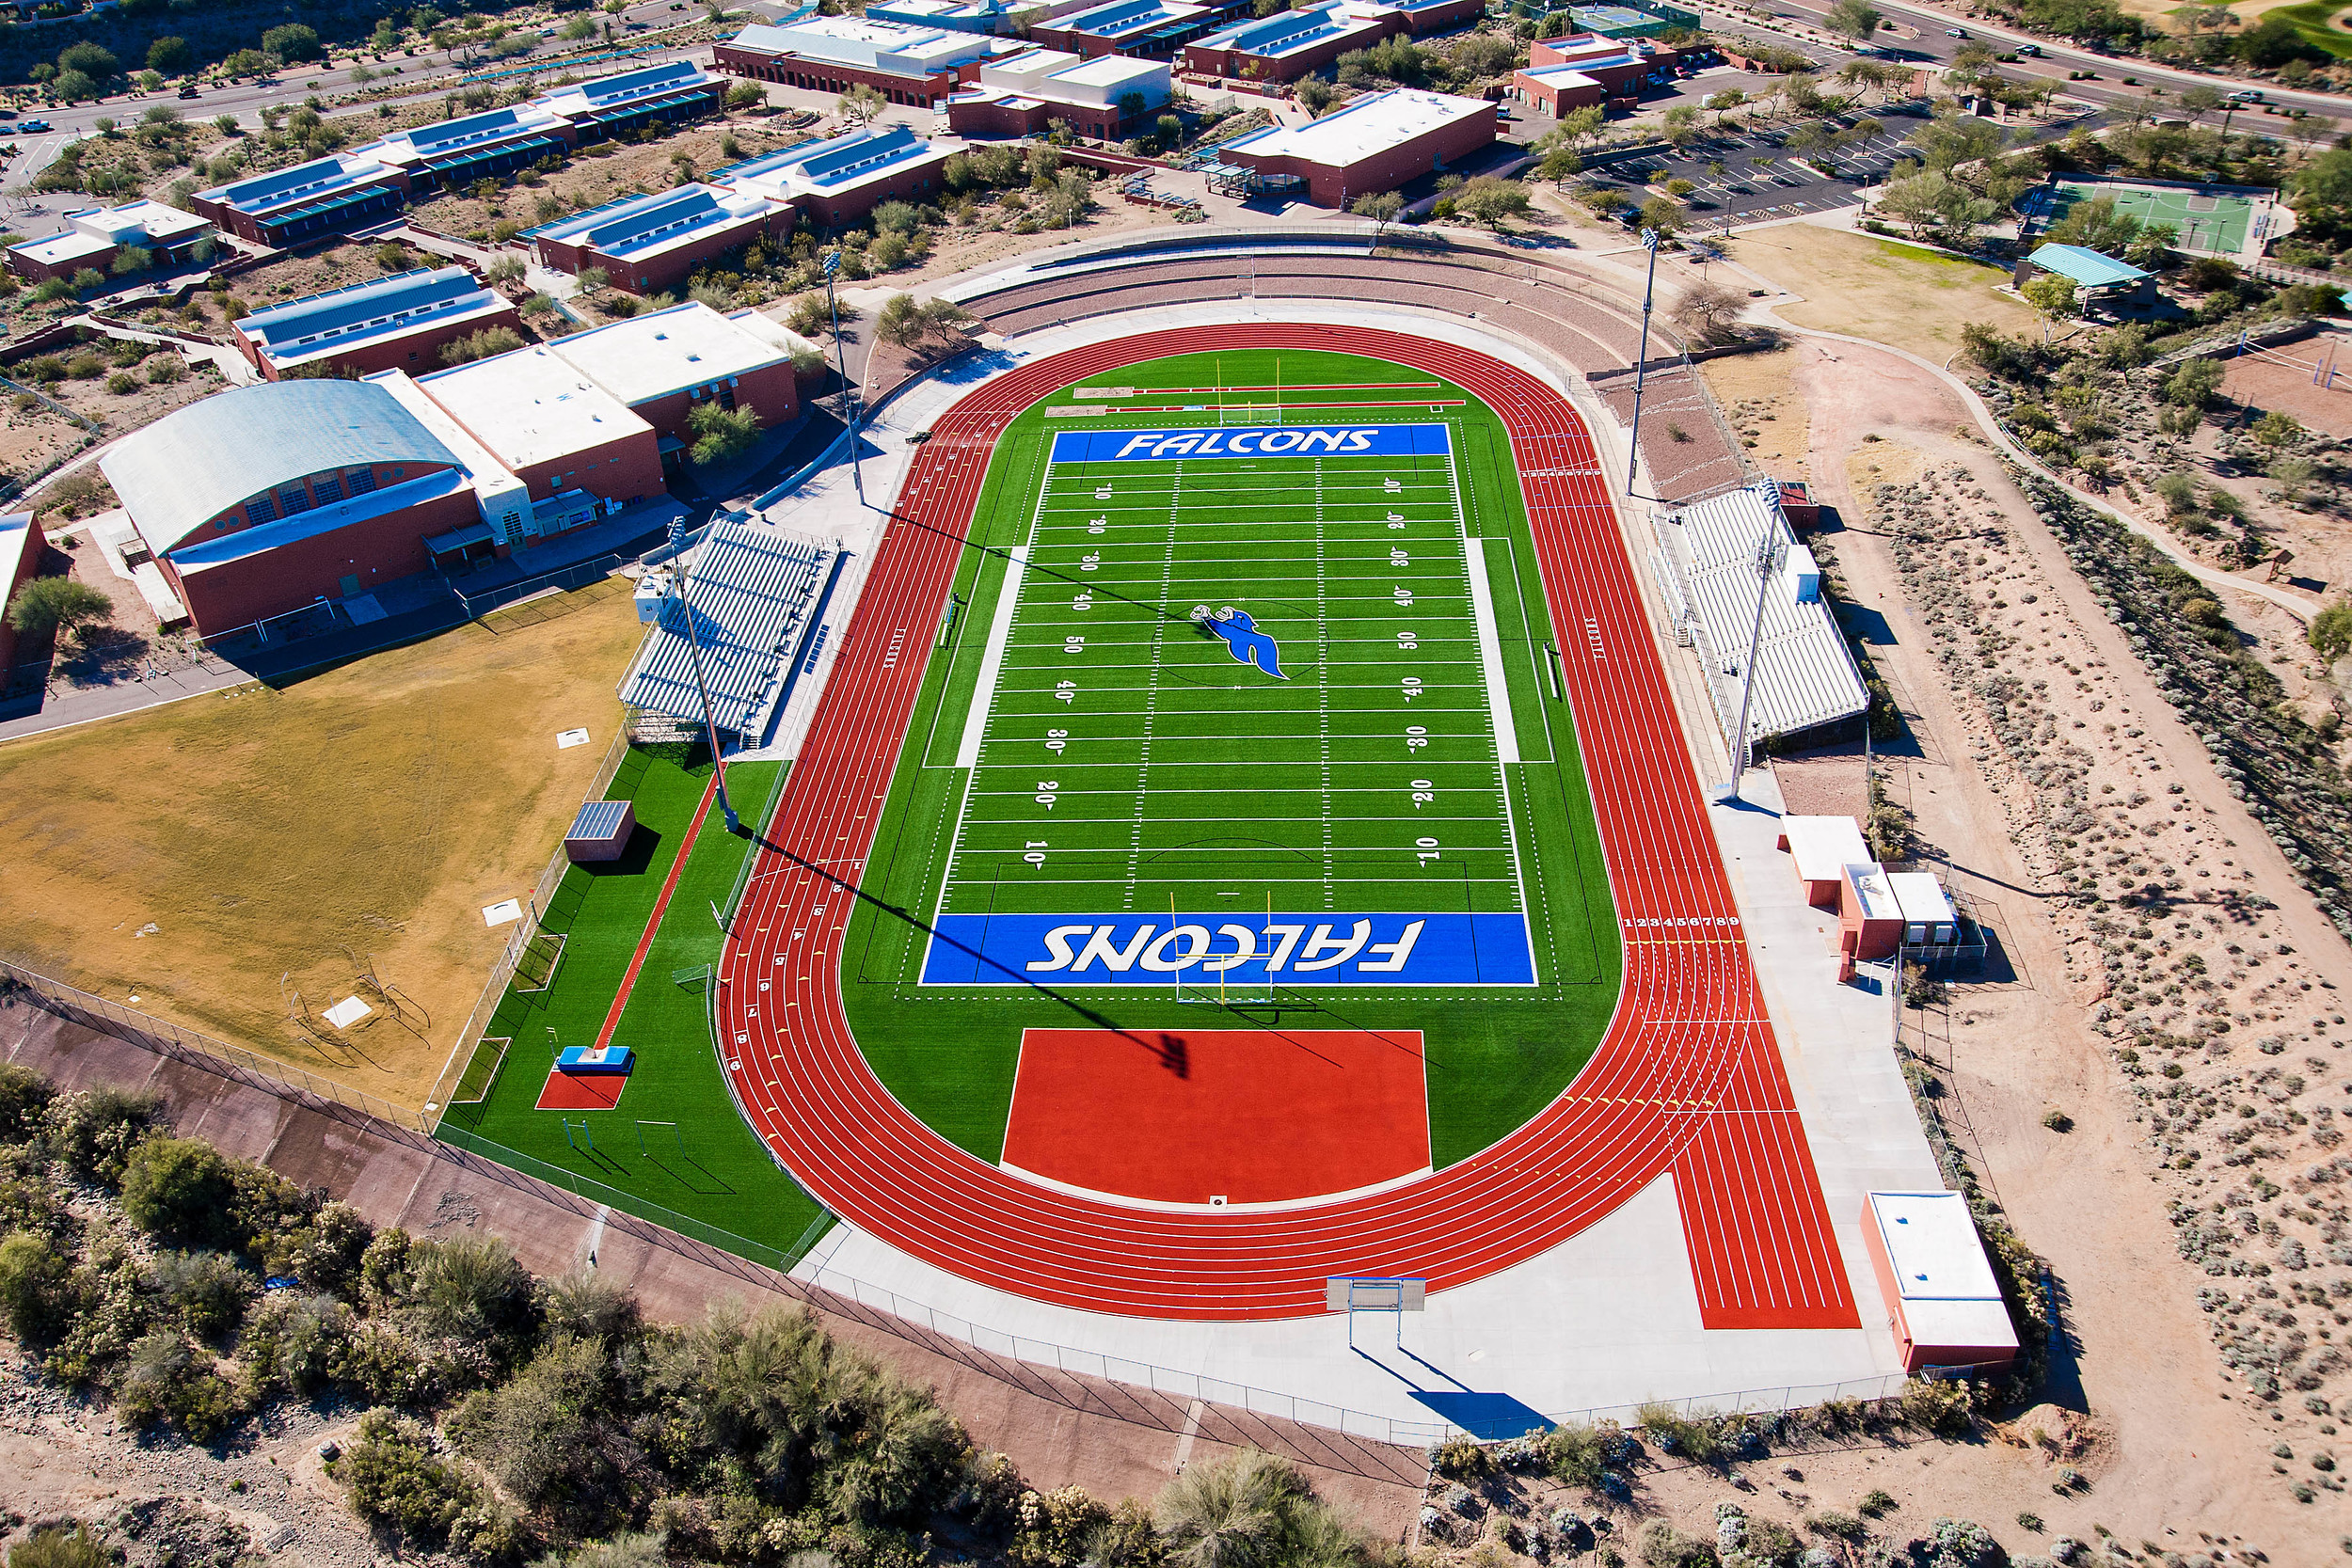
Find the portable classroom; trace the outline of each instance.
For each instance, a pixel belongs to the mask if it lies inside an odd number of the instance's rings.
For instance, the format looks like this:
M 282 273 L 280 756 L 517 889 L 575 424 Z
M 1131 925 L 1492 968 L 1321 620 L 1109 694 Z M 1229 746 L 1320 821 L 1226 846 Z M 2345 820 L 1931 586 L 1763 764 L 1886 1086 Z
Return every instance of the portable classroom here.
M 2004 1365 L 2015 1359 L 2019 1347 L 2010 1317 L 1964 1197 L 1959 1193 L 1873 1192 L 1866 1194 L 1862 1217 L 1866 1244 L 1887 1307 L 1889 1322 L 1905 1371 L 1915 1372 L 1923 1368 Z

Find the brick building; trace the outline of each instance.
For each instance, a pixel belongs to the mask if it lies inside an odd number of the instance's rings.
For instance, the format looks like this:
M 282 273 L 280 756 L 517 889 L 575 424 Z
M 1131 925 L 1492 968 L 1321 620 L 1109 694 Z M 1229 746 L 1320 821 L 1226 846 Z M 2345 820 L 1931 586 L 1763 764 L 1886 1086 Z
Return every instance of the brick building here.
M 1108 141 L 1134 135 L 1169 102 L 1171 78 L 1167 63 L 1109 55 L 1087 61 L 1064 50 L 1035 49 L 982 67 L 977 83 L 947 103 L 949 124 L 958 135 L 1007 138 L 1043 134 L 1058 119 L 1081 136 Z
M 840 93 L 858 84 L 872 87 L 894 105 L 935 107 L 974 73 L 982 60 L 1008 46 L 984 34 L 875 21 L 852 15 L 813 16 L 783 25 L 754 24 L 714 48 L 714 68 L 726 73 L 813 90 Z
M 1195 74 L 1267 82 L 1289 82 L 1331 67 L 1343 54 L 1368 47 L 1385 38 L 1411 30 L 1408 17 L 1394 9 L 1356 0 L 1328 0 L 1323 4 L 1245 22 L 1211 34 L 1184 47 L 1182 69 Z
M 884 201 L 937 202 L 942 193 L 944 165 L 964 148 L 953 138 L 923 138 L 903 125 L 866 128 L 784 149 L 715 171 L 709 179 L 720 187 L 790 206 L 817 226 L 833 230 L 858 221 Z
M 46 550 L 46 537 L 31 511 L 0 515 L 0 609 L 14 599 L 17 590 L 39 574 Z M 19 656 L 19 636 L 0 614 L 0 689 L 6 689 Z
M 95 207 L 66 213 L 64 230 L 8 246 L 8 268 L 27 282 L 72 277 L 85 267 L 108 274 L 117 259 L 126 248 L 148 252 L 151 266 L 167 269 L 187 263 L 213 243 L 215 224 L 203 216 L 144 198 L 110 209 Z
M 1223 145 L 1221 157 L 1263 181 L 1296 182 L 1314 205 L 1341 208 L 1365 193 L 1391 190 L 1434 171 L 1439 171 L 1492 145 L 1498 122 L 1495 103 L 1445 94 L 1400 88 L 1360 97 L 1341 109 L 1303 125 L 1280 125 L 1246 135 Z
M 794 353 L 814 348 L 752 310 L 727 317 L 701 303 L 690 302 L 557 340 L 548 349 L 653 427 L 665 457 L 690 444 L 692 409 L 707 402 L 727 410 L 751 407 L 763 429 L 788 422 L 798 415 L 800 404 L 792 366 Z
M 1028 39 L 1041 46 L 1093 58 L 1115 54 L 1151 59 L 1169 59 L 1185 44 L 1213 31 L 1237 14 L 1247 15 L 1249 0 L 1214 0 L 1205 4 L 1185 0 L 1112 0 L 1045 22 L 1031 23 Z
M 575 276 L 591 269 L 603 269 L 612 286 L 641 295 L 677 289 L 700 265 L 755 240 L 788 235 L 794 221 L 791 205 L 750 187 L 696 183 L 619 199 L 522 232 L 542 266 Z
M 464 267 L 453 265 L 432 269 L 418 269 L 257 309 L 233 324 L 239 348 L 263 378 L 275 381 L 293 372 L 345 371 L 363 374 L 394 368 L 420 373 L 439 368 L 442 346 L 498 325 L 519 330 L 521 318 L 514 304 L 478 280 Z

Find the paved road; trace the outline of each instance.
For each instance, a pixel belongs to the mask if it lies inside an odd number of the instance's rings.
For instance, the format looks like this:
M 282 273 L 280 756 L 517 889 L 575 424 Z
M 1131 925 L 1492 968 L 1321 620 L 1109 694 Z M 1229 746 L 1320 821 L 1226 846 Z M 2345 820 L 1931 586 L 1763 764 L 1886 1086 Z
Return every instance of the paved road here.
M 2002 73 L 2014 77 L 2043 76 L 2057 80 L 2068 95 L 2109 105 L 2145 99 L 2145 89 L 2122 86 L 2121 78 L 2127 75 L 2162 86 L 2170 95 L 2190 85 L 2212 85 L 2226 92 L 2244 86 L 2260 89 L 2268 103 L 2334 119 L 2352 119 L 2352 100 L 2331 93 L 2289 91 L 2272 84 L 2178 70 L 2134 57 L 2104 54 L 1940 10 L 1927 5 L 1873 0 L 1898 30 L 1873 40 L 1879 55 L 1925 64 L 1947 62 L 1972 40 L 2007 53 L 2020 44 L 2037 45 L 2043 54 L 2000 66 Z M 1764 10 L 1817 31 L 1836 0 L 1763 0 Z M 1851 54 L 1834 45 L 1801 43 L 1784 40 L 1815 59 L 1840 63 Z M 1701 6 L 1708 26 L 1740 31 L 1740 15 Z M 2274 135 L 2284 129 L 2277 119 L 2256 113 L 2245 128 L 2259 126 Z M 2070 82 L 2066 74 L 2073 70 L 2096 71 L 2100 81 Z M 1960 40 L 1947 35 L 1949 27 L 1963 28 L 1970 37 Z

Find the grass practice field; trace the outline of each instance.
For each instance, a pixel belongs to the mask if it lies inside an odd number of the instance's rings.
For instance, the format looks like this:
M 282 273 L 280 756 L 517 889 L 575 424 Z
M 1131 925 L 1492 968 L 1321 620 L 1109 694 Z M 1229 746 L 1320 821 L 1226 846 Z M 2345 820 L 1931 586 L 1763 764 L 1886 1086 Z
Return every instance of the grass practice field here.
M 613 579 L 559 599 L 535 601 L 421 642 L 383 652 L 277 689 L 251 685 L 0 747 L 0 784 L 17 803 L 17 828 L 0 869 L 0 952 L 42 973 L 406 1104 L 421 1102 L 509 933 L 485 927 L 482 907 L 528 892 L 552 852 L 620 721 L 613 688 L 640 637 L 626 580 Z M 430 1015 L 414 1030 L 381 1009 L 345 1036 L 321 1022 L 316 1037 L 289 1027 L 287 993 L 298 990 L 313 1016 L 355 991 L 356 955 Z M 559 732 L 587 728 L 591 743 L 559 751 Z
M 2177 233 L 2176 248 L 2212 255 L 2235 256 L 2243 251 L 2256 206 L 2249 198 L 2226 194 L 2205 195 L 2187 190 L 2102 182 L 2061 181 L 2051 195 L 2049 217 L 2055 222 L 2079 202 L 2103 197 L 2111 198 L 2119 214 L 2137 218 L 2143 224 L 2169 224 Z
M 1041 1072 L 1086 1073 L 1083 1051 L 1023 1065 L 1024 1030 L 1095 1030 L 1105 1050 L 1144 1050 L 1175 1078 L 1213 1059 L 1223 1083 L 1248 1083 L 1233 1052 L 1317 1031 L 1350 1031 L 1425 1053 L 1425 1125 L 1391 1131 L 1438 1167 L 1487 1147 L 1553 1098 L 1589 1055 L 1615 1004 L 1622 958 L 1569 712 L 1548 670 L 1549 628 L 1506 438 L 1490 410 L 1425 372 L 1347 356 L 1290 354 L 1178 357 L 1120 370 L 1118 388 L 1069 388 L 1021 416 L 998 443 L 959 576 L 845 944 L 849 1018 L 869 1062 L 909 1109 L 980 1158 L 1000 1159 L 1014 1093 L 1067 1091 Z
M 599 1036 L 709 781 L 707 765 L 691 771 L 639 748 L 627 758 L 605 796 L 633 800 L 638 827 L 625 857 L 608 864 L 569 868 L 542 927 L 565 939 L 549 984 L 532 990 L 529 974 L 518 976 L 494 1016 L 487 1036 L 509 1041 L 503 1062 L 480 1102 L 452 1104 L 438 1129 L 441 1138 L 745 1256 L 773 1264 L 805 1240 L 823 1212 L 772 1161 L 730 1101 L 709 1038 L 705 986 L 695 975 L 718 958 L 723 940 L 709 908 L 727 899 L 751 841 L 728 835 L 714 806 L 693 844 L 611 1038 L 635 1051 L 635 1066 L 612 1110 L 536 1110 L 557 1047 L 593 1045 Z M 729 768 L 729 784 L 747 820 L 758 820 L 781 776 L 781 765 L 756 762 Z M 484 1069 L 465 1088 L 478 1093 L 496 1049 L 477 1056 Z

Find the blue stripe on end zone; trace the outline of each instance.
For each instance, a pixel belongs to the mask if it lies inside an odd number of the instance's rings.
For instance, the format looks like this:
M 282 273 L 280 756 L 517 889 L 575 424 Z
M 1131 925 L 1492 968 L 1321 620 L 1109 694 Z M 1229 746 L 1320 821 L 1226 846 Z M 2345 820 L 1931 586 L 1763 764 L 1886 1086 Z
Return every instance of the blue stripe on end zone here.
M 1062 432 L 1054 436 L 1051 462 L 1167 461 L 1217 457 L 1295 456 L 1444 456 L 1451 451 L 1444 424 L 1370 424 Z
M 1232 982 L 1270 980 L 1282 987 L 1328 986 L 1534 985 L 1526 919 L 1518 913 L 1278 914 L 1239 919 L 1228 912 L 1144 917 L 1134 914 L 955 914 L 939 916 L 927 952 L 922 985 L 1173 986 L 1178 980 L 1213 986 L 1220 972 Z M 1216 971 L 1208 966 L 1238 957 L 1243 960 Z

